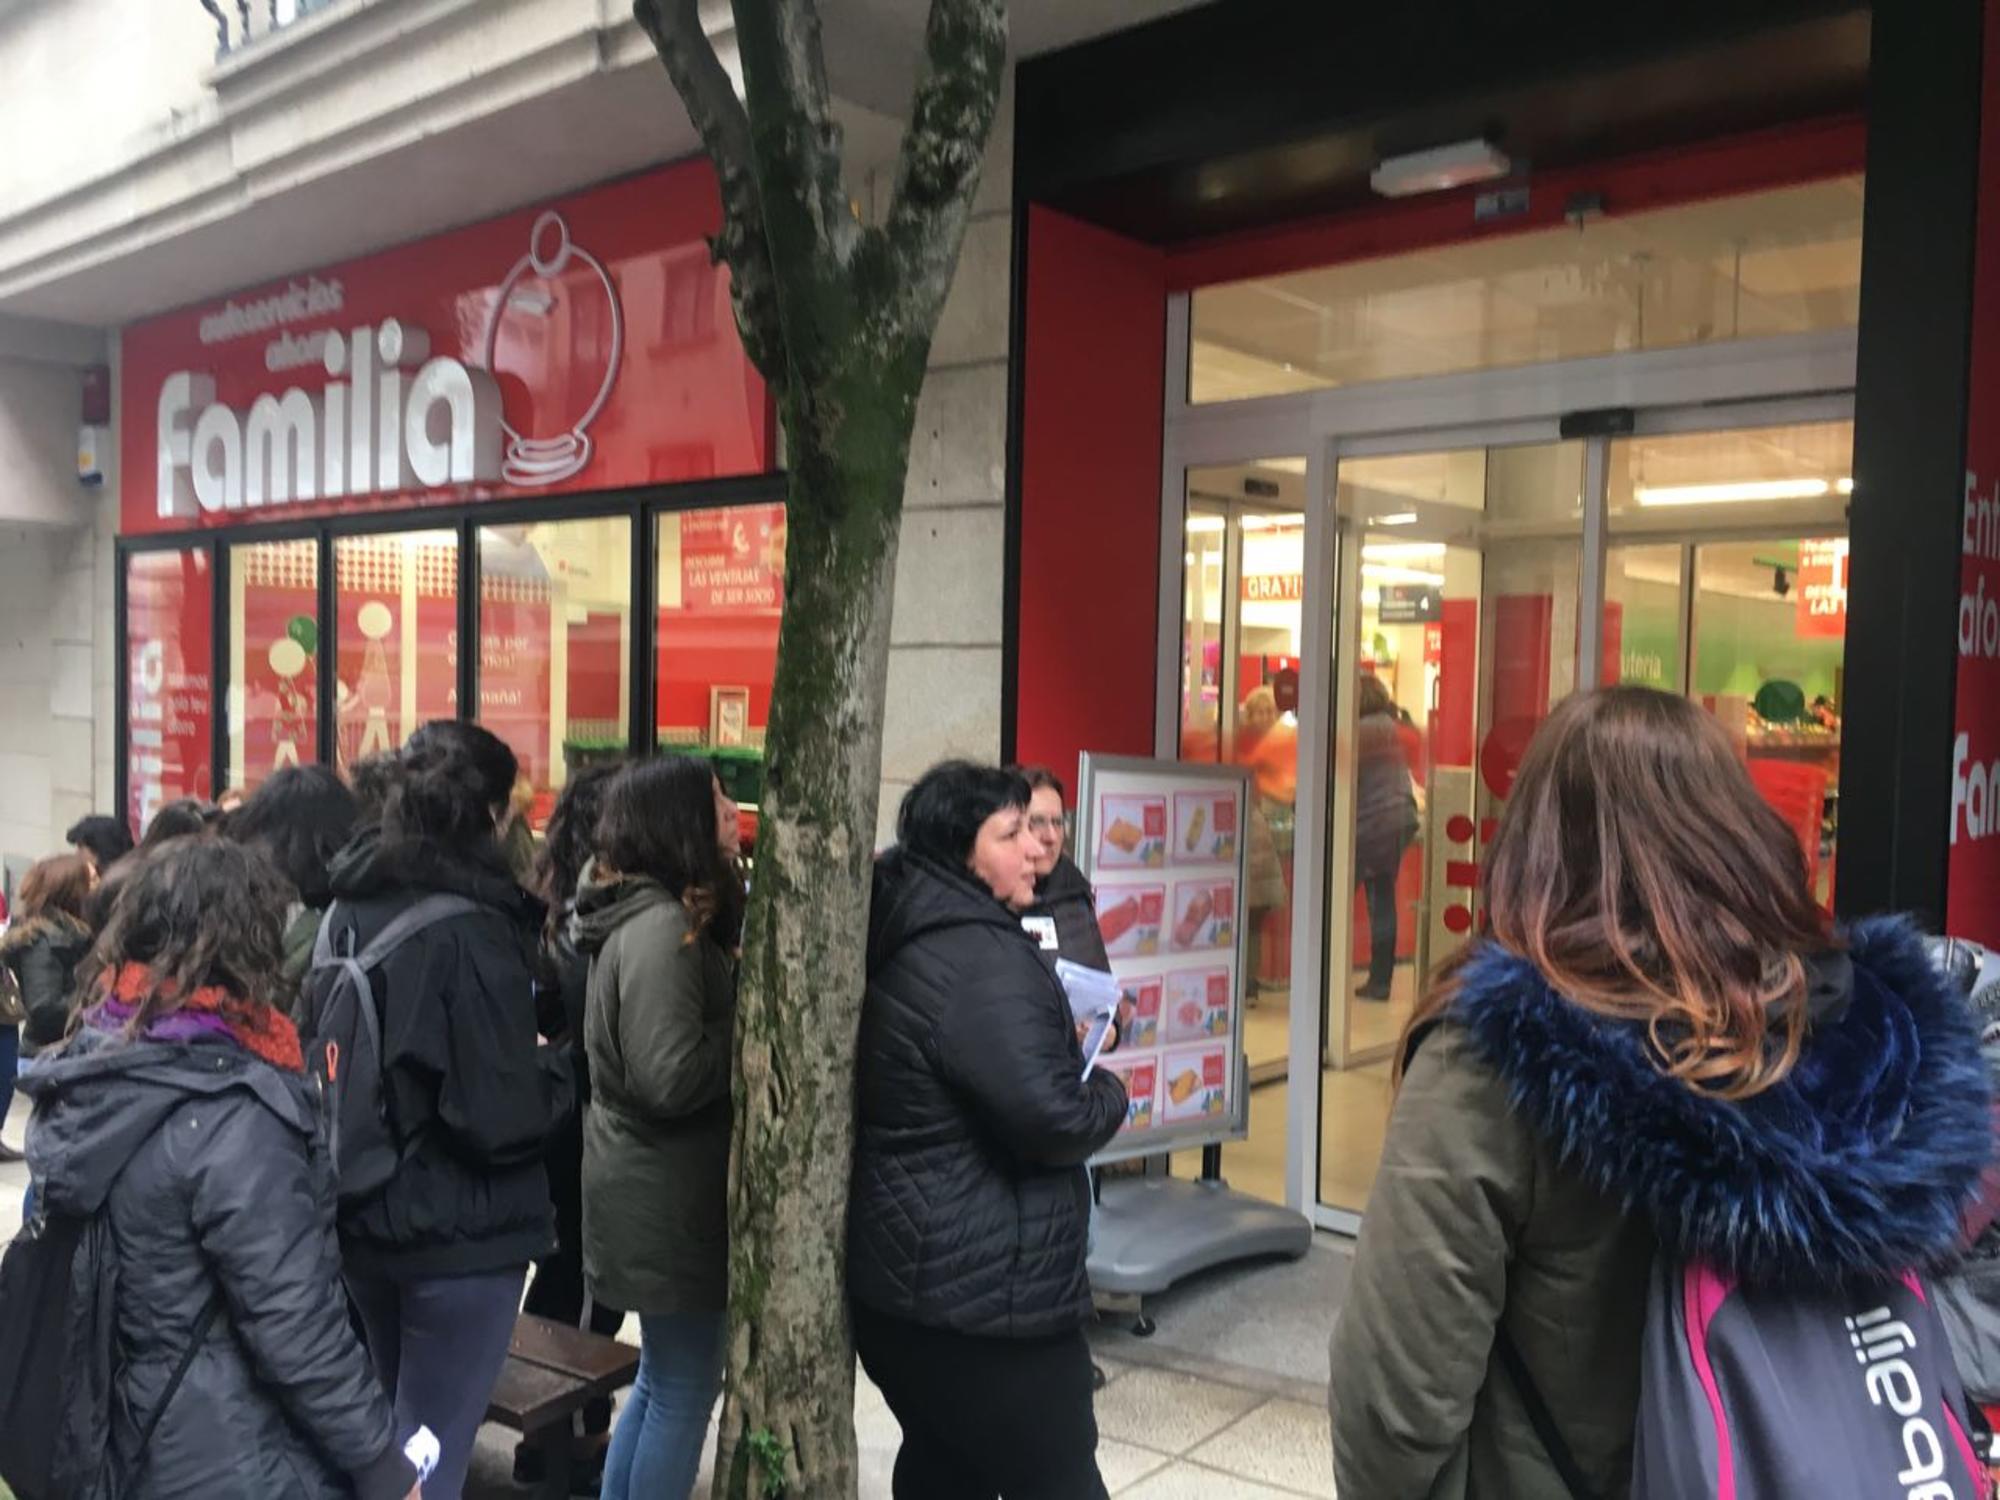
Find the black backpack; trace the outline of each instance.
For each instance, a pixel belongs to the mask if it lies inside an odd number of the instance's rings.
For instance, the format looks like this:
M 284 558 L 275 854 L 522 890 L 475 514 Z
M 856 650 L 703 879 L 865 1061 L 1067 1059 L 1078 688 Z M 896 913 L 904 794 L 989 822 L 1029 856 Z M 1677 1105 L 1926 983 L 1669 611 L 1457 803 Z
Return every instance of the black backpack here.
M 335 934 L 340 905 L 330 906 L 320 925 L 306 981 L 306 1062 L 322 1087 L 327 1102 L 329 1151 L 337 1174 L 339 1199 L 345 1204 L 361 1201 L 380 1191 L 398 1171 L 406 1146 L 389 1118 L 383 1084 L 382 1022 L 369 977 L 408 941 L 440 922 L 484 909 L 470 898 L 446 893 L 428 894 L 396 914 L 368 944 L 357 953 L 352 929 Z
M 116 1493 L 107 1453 L 116 1365 L 114 1325 L 118 1263 L 105 1212 L 88 1216 L 38 1213 L 23 1226 L 0 1260 L 0 1477 L 19 1500 L 110 1500 Z M 138 1486 L 155 1433 L 220 1311 L 220 1297 L 210 1296 L 155 1408 L 145 1419 L 132 1472 L 123 1479 L 126 1489 Z

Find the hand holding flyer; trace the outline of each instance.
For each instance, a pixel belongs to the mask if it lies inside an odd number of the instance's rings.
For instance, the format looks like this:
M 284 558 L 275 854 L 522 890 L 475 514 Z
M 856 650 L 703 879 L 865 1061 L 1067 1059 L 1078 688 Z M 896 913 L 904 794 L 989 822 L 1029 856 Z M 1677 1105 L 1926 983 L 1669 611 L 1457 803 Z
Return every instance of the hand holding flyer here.
M 1058 958 L 1056 966 L 1057 974 L 1064 987 L 1074 1020 L 1086 1030 L 1081 1042 L 1086 1060 L 1082 1077 L 1089 1077 L 1109 1037 L 1113 1020 L 1123 996 L 1123 990 L 1111 974 Z

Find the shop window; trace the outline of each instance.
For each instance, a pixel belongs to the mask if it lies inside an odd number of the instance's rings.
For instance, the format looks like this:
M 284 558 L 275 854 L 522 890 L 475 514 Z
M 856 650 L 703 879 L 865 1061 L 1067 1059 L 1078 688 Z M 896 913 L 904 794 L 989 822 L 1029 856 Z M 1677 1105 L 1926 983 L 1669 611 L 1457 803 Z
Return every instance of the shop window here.
M 343 767 L 370 755 L 395 751 L 426 721 L 457 717 L 457 607 L 458 549 L 456 532 L 439 530 L 339 537 L 334 542 L 337 668 L 337 760 Z
M 1858 175 L 1625 215 L 1205 288 L 1192 294 L 1189 400 L 1199 403 L 1244 399 L 1381 381 L 1856 326 L 1858 316 L 1863 180 Z
M 773 686 L 782 607 L 787 528 L 782 502 L 668 513 L 659 517 L 656 540 L 657 596 L 655 715 L 658 744 L 664 749 L 704 755 L 713 760 L 725 788 L 745 810 L 746 832 L 752 833 L 763 782 L 763 748 Z
M 133 553 L 126 560 L 127 740 L 127 819 L 138 836 L 162 805 L 184 796 L 209 797 L 214 793 L 212 672 L 213 602 L 210 552 L 202 547 Z
M 1603 669 L 1603 682 L 1649 687 L 1680 694 L 1685 689 L 1683 616 L 1684 548 L 1678 545 L 1634 545 L 1610 547 L 1607 555 Z
M 570 773 L 586 765 L 621 759 L 628 745 L 632 642 L 630 584 L 631 522 L 623 516 L 479 529 L 479 720 L 513 747 L 532 798 L 527 811 L 532 829 L 540 832 Z
M 318 754 L 318 544 L 310 539 L 242 544 L 229 548 L 229 673 L 226 698 L 229 734 L 229 786 L 248 793 L 278 768 L 314 762 Z
M 1819 526 L 1842 531 L 1852 487 L 1853 421 L 1844 420 L 1616 439 L 1610 448 L 1608 501 L 1612 527 L 1620 536 L 1682 534 L 1726 528 L 1735 531 L 1768 526 L 1775 531 Z

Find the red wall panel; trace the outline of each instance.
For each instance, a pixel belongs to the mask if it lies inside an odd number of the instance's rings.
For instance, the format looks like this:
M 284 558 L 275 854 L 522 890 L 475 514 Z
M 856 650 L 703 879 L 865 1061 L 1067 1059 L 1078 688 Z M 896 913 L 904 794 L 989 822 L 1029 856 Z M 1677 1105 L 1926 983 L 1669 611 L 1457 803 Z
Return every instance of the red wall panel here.
M 1020 550 L 1016 676 L 1016 756 L 1067 772 L 1082 750 L 1149 756 L 1153 748 L 1164 383 L 1164 253 L 1038 206 L 1029 210 L 1020 467 Z

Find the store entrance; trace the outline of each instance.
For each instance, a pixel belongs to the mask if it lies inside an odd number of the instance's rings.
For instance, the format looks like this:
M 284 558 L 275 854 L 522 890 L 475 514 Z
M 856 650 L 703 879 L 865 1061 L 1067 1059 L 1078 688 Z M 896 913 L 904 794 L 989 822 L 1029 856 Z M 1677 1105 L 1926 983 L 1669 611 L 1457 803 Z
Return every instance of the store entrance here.
M 1320 1203 L 1342 1221 L 1364 1212 L 1392 1106 L 1390 1070 L 1414 1004 L 1438 970 L 1477 931 L 1480 864 L 1527 744 L 1552 706 L 1583 683 L 1636 683 L 1697 696 L 1729 729 L 1757 786 L 1797 831 L 1821 898 L 1830 906 L 1835 878 L 1851 422 L 1840 420 L 1688 432 L 1667 430 L 1565 440 L 1453 445 L 1418 451 L 1342 451 L 1332 479 L 1336 546 L 1324 930 L 1327 980 L 1319 1009 L 1321 1070 L 1316 1149 Z

